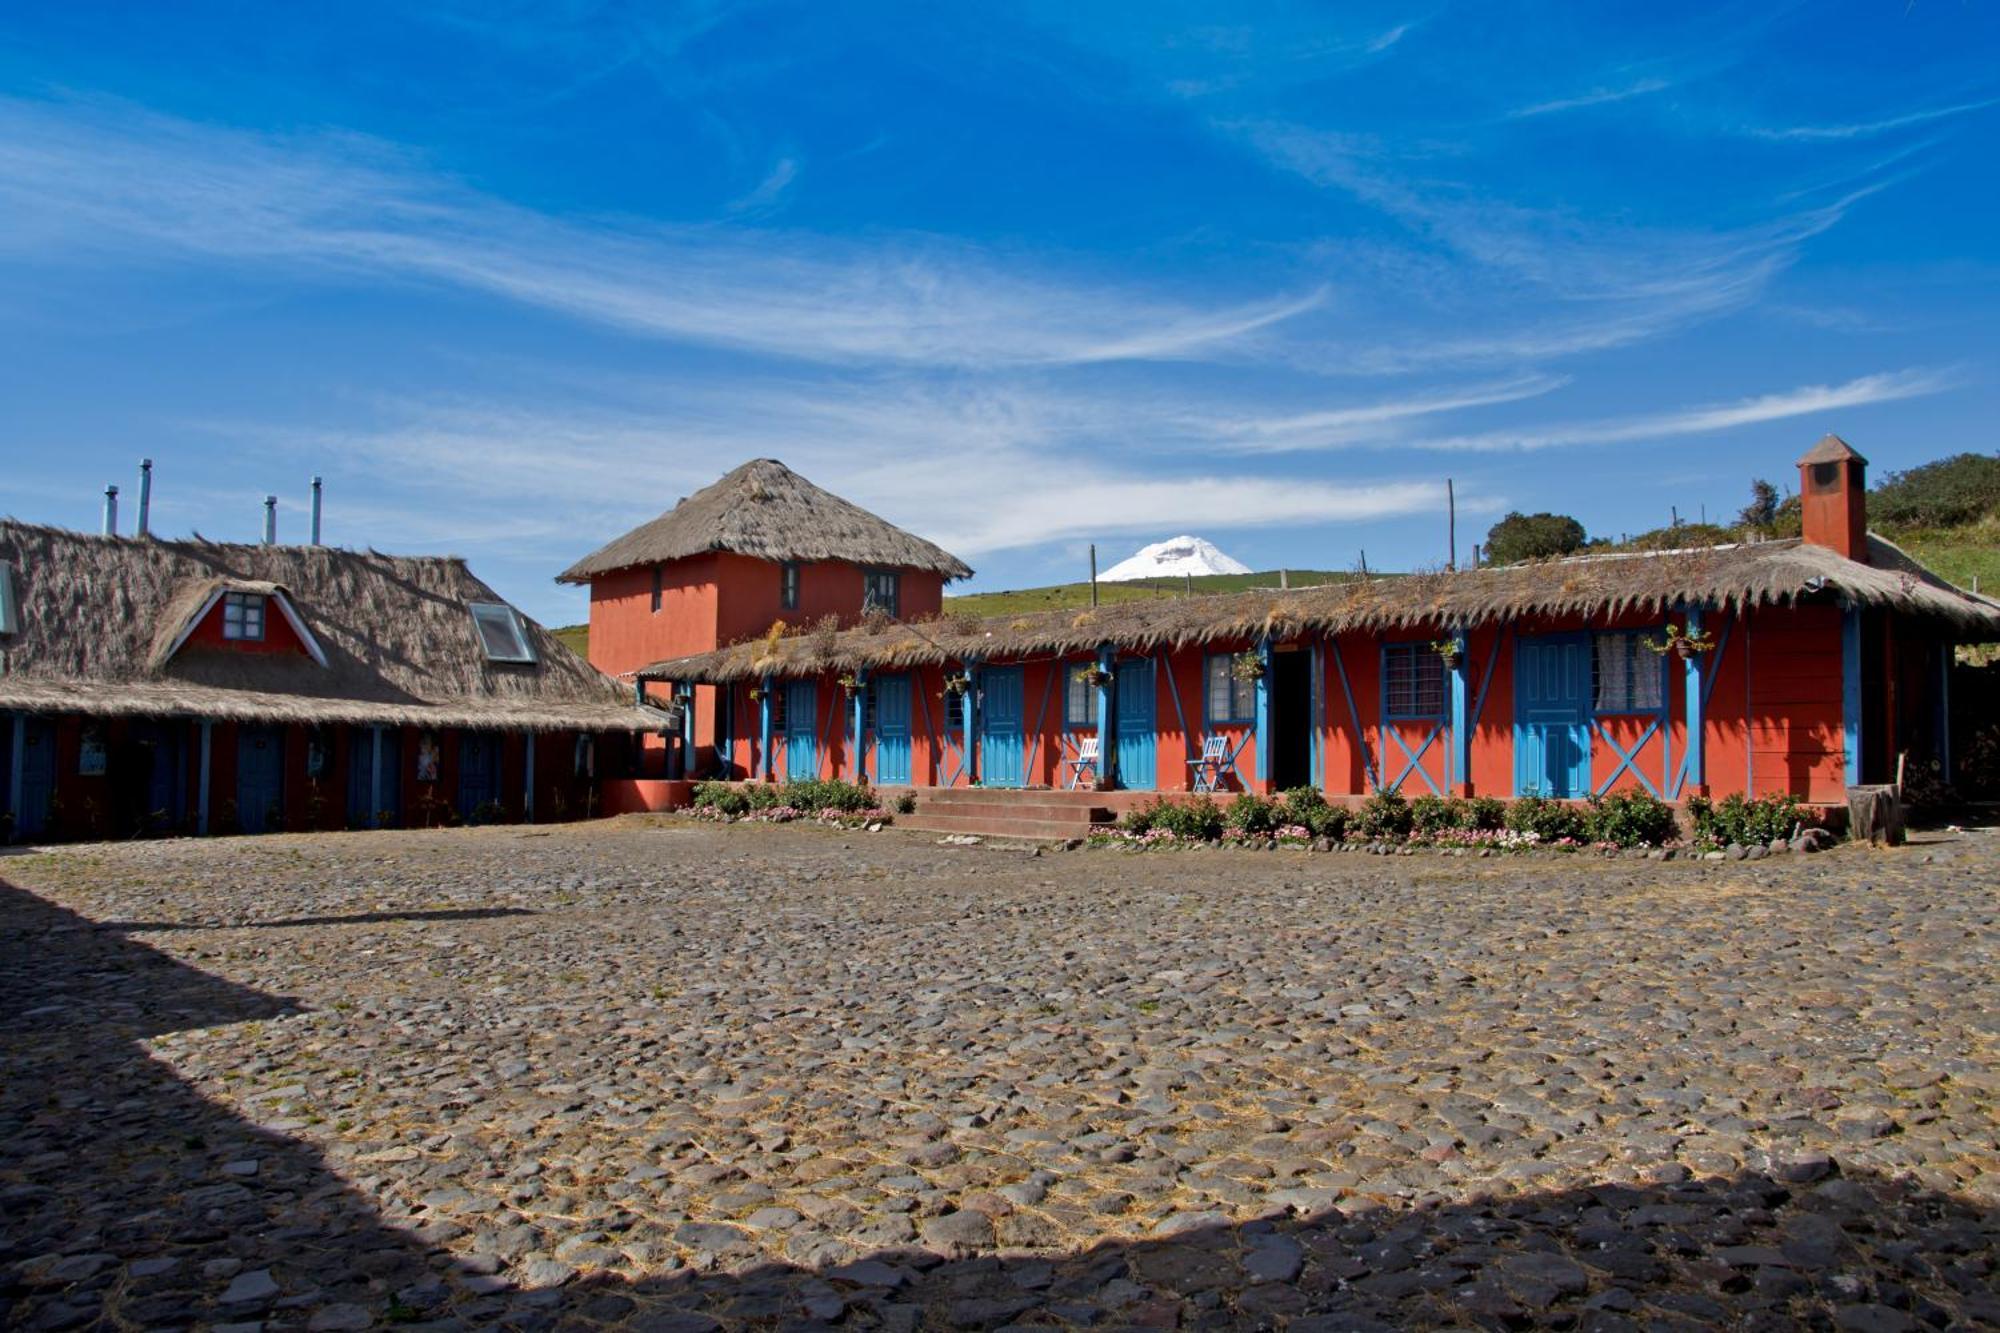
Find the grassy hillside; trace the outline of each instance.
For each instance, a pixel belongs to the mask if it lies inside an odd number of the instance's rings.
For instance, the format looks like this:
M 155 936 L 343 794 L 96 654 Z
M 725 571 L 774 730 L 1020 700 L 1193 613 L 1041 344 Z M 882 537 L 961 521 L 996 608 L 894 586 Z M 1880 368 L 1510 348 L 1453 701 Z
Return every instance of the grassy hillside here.
M 1962 587 L 1972 589 L 1976 578 L 1978 590 L 1989 596 L 2000 595 L 2000 517 L 1990 516 L 1978 523 L 1954 528 L 1916 528 L 1890 531 L 1882 534 L 1909 552 L 1928 568 Z
M 558 639 L 579 656 L 587 658 L 588 652 L 588 624 L 578 624 L 561 627 L 555 627 L 551 631 Z
M 1016 615 L 1042 611 L 1090 606 L 1090 586 L 1088 581 L 1037 588 L 948 596 L 945 600 L 946 612 L 965 612 L 982 617 Z M 1122 583 L 1099 583 L 1099 602 L 1106 605 L 1183 596 L 1189 589 L 1185 578 Z M 1214 594 L 1280 586 L 1281 576 L 1276 570 L 1246 574 L 1199 576 L 1191 579 L 1193 591 L 1198 594 Z M 1291 570 L 1285 576 L 1292 588 L 1343 581 L 1355 577 L 1351 572 Z

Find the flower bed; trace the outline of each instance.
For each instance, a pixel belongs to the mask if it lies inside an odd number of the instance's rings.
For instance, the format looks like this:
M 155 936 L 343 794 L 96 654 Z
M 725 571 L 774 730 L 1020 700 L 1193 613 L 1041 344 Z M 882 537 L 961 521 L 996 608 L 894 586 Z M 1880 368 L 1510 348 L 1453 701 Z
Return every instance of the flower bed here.
M 1378 791 L 1357 808 L 1331 805 L 1316 789 L 1299 788 L 1274 798 L 1245 793 L 1224 806 L 1204 796 L 1181 802 L 1159 798 L 1127 814 L 1117 827 L 1093 834 L 1092 844 L 1146 849 L 1224 846 L 1386 852 L 1426 849 L 1460 855 L 1540 852 L 1644 855 L 1662 859 L 1683 856 L 1746 858 L 1784 850 L 1816 850 L 1826 841 L 1811 812 L 1793 797 L 1731 798 L 1716 806 L 1698 799 L 1688 803 L 1694 836 L 1683 835 L 1674 807 L 1642 792 L 1622 792 L 1576 804 L 1532 796 L 1506 803 L 1492 798 L 1405 797 Z
M 777 784 L 734 784 L 712 780 L 695 784 L 689 817 L 716 822 L 786 823 L 808 821 L 840 827 L 853 828 L 891 823 L 892 817 L 869 788 L 836 780 L 805 780 Z

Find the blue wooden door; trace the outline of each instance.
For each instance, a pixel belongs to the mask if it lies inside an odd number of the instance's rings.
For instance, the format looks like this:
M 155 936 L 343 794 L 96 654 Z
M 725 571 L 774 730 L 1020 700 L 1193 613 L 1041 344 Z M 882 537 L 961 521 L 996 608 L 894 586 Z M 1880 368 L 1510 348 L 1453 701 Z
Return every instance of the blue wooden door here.
M 143 784 L 140 795 L 143 809 L 138 813 L 142 826 L 155 832 L 177 827 L 185 816 L 185 761 L 183 742 L 186 723 L 143 722 L 134 724 L 133 737 L 141 765 L 140 780 Z
M 243 833 L 262 833 L 281 829 L 283 825 L 285 735 L 282 728 L 244 725 L 238 728 L 236 800 L 239 827 Z
M 1525 637 L 1518 640 L 1515 664 L 1515 794 L 1579 799 L 1590 792 L 1589 720 L 1591 677 L 1590 640 L 1586 634 Z
M 21 747 L 20 791 L 14 794 L 16 817 L 15 835 L 24 838 L 39 835 L 47 831 L 55 787 L 56 765 L 54 726 L 47 720 L 36 716 L 18 715 L 13 725 L 22 730 L 18 741 Z M 7 761 L 11 765 L 11 749 Z
M 459 747 L 458 808 L 460 816 L 469 821 L 490 816 L 490 810 L 482 814 L 482 808 L 498 802 L 500 793 L 500 738 L 494 733 L 466 732 L 461 734 Z
M 981 743 L 979 776 L 986 787 L 1009 788 L 1022 786 L 1024 778 L 1024 741 L 1022 673 L 1019 667 L 988 668 L 981 673 L 980 729 Z
M 785 684 L 785 719 L 786 779 L 795 781 L 812 779 L 817 776 L 818 767 L 817 740 L 817 698 L 816 681 L 804 680 Z
M 1117 786 L 1133 790 L 1151 790 L 1156 786 L 1155 665 L 1149 658 L 1117 662 L 1115 672 L 1115 698 L 1112 725 Z
M 350 731 L 348 802 L 348 819 L 351 826 L 363 828 L 395 825 L 399 822 L 400 802 L 400 731 L 392 727 L 377 732 L 370 727 L 356 727 Z M 378 744 L 380 748 L 379 790 L 375 766 Z
M 875 743 L 875 781 L 885 784 L 908 784 L 911 780 L 911 696 L 908 676 L 880 676 L 874 681 Z

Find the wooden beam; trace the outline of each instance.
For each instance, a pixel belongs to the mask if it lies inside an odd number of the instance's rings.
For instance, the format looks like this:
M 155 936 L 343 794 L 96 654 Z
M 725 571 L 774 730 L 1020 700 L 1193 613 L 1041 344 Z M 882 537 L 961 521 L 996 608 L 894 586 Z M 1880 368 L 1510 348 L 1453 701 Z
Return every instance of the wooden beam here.
M 761 678 L 760 697 L 760 740 L 759 769 L 764 780 L 769 781 L 773 775 L 772 731 L 773 727 L 772 708 L 773 680 L 768 675 Z
M 1844 783 L 1850 787 L 1859 786 L 1862 780 L 1863 714 L 1861 644 L 1861 613 L 1858 607 L 1849 607 L 1842 615 L 1842 667 L 1843 735 L 1845 758 Z
M 1684 782 L 1698 795 L 1706 795 L 1705 760 L 1705 713 L 1707 665 L 1706 654 L 1697 652 L 1684 659 L 1685 754 L 1683 762 L 1686 775 Z M 1691 637 L 1699 636 L 1702 626 L 1702 611 L 1700 607 L 1689 607 L 1685 613 L 1686 633 Z M 1667 794 L 1670 799 L 1679 795 L 1679 791 L 1670 789 Z
M 1114 695 L 1111 674 L 1116 662 L 1111 647 L 1100 645 L 1096 658 L 1097 669 L 1107 678 L 1095 687 L 1097 694 L 1097 707 L 1096 728 L 1099 752 L 1098 769 L 1100 780 L 1104 786 L 1117 786 L 1119 777 L 1113 748 L 1114 738 L 1110 726 Z
M 199 756 L 198 779 L 197 833 L 204 835 L 209 832 L 210 822 L 211 755 L 212 749 L 212 720 L 204 718 L 199 722 Z
M 16 712 L 12 718 L 12 725 L 9 764 L 8 811 L 14 836 L 18 839 L 23 808 L 22 793 L 25 771 L 25 738 L 29 715 L 25 712 Z
M 1450 667 L 1450 694 L 1451 740 L 1447 778 L 1448 785 L 1455 795 L 1468 794 L 1472 733 L 1473 729 L 1469 708 L 1467 668 L 1468 636 L 1462 627 L 1453 631 L 1452 640 L 1456 647 L 1456 655 Z
M 382 805 L 382 774 L 383 726 L 370 726 L 371 740 L 370 806 L 368 817 L 368 827 L 379 828 Z
M 523 812 L 525 822 L 532 823 L 534 819 L 535 766 L 536 756 L 536 733 L 532 730 L 528 730 L 525 735 L 525 767 Z
M 1262 668 L 1254 689 L 1255 729 L 1257 750 L 1255 772 L 1260 789 L 1268 789 L 1270 769 L 1270 729 L 1269 684 L 1272 654 L 1270 640 L 1266 637 L 1260 639 L 1256 649 Z

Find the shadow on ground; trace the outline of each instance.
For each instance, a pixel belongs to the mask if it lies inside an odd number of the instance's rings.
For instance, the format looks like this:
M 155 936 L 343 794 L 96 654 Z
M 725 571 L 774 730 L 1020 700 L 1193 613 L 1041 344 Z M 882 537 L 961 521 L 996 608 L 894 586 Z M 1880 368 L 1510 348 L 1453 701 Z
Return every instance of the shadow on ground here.
M 533 909 L 513 907 L 389 910 L 371 912 L 280 918 L 260 918 L 249 921 L 211 921 L 111 922 L 99 923 L 99 929 L 129 933 L 148 933 L 193 930 L 293 928 L 339 925 L 464 921 L 537 915 Z
M 31 1330 L 172 1328 L 221 1323 L 336 1330 L 372 1327 L 629 1327 L 654 1333 L 717 1328 L 1094 1326 L 1098 1327 L 1346 1329 L 1448 1325 L 1496 1328 L 1967 1327 L 2000 1321 L 1995 1289 L 2000 1217 L 1965 1200 L 1802 1162 L 1793 1181 L 1761 1175 L 1583 1188 L 1412 1210 L 1403 1206 L 1236 1223 L 1199 1214 L 1176 1219 L 1177 1233 L 1034 1257 L 895 1252 L 821 1271 L 754 1261 L 744 1231 L 695 1222 L 675 1240 L 711 1258 L 711 1271 L 634 1279 L 605 1274 L 540 1289 L 513 1285 L 489 1256 L 453 1257 L 456 1223 L 392 1227 L 307 1144 L 276 1127 L 262 1128 L 203 1099 L 136 1043 L 178 1029 L 282 1019 L 299 1011 L 290 1002 L 221 980 L 0 881 L 0 1325 Z M 967 1214 L 967 1240 L 988 1234 Z M 615 1251 L 620 1219 L 602 1225 Z

